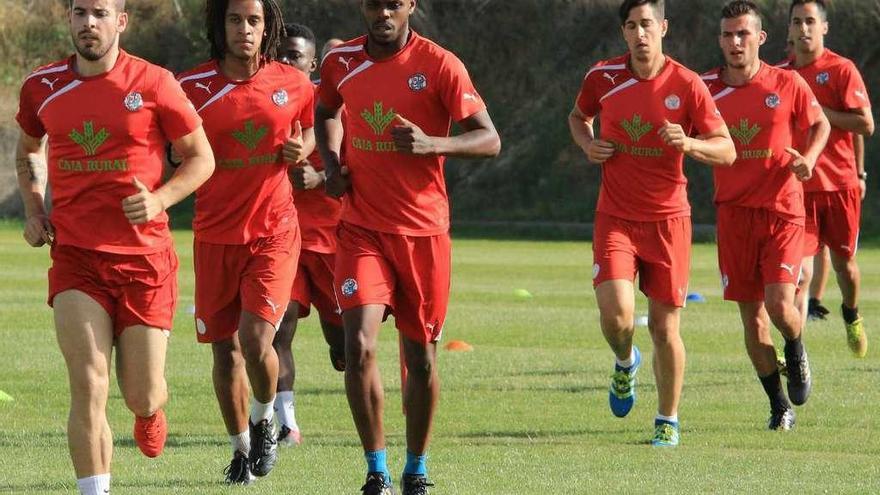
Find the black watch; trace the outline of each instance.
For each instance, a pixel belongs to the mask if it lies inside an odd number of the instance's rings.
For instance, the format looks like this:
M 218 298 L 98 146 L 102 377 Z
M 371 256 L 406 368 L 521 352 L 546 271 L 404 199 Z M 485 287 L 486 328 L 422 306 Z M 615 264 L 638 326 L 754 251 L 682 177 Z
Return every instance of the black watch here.
M 860 180 L 866 180 L 868 175 L 867 176 L 867 172 L 861 172 L 857 173 L 857 175 Z

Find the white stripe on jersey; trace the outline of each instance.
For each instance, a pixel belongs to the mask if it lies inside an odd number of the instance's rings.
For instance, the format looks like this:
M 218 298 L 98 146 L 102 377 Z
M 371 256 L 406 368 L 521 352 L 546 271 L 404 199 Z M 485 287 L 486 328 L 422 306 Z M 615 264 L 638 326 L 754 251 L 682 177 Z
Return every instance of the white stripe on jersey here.
M 632 78 L 617 86 L 600 98 L 600 102 L 612 95 L 616 93 L 634 85 L 638 83 L 638 79 Z
M 217 75 L 217 70 L 212 70 L 210 71 L 204 72 L 187 76 L 183 78 L 178 81 L 181 85 L 185 82 L 193 80 L 206 78 L 211 77 Z
M 616 65 L 609 65 L 591 68 L 586 74 L 584 79 L 590 76 L 593 72 L 600 71 L 621 70 L 626 68 L 626 64 L 618 64 Z
M 788 60 L 775 65 L 775 67 L 780 68 L 786 68 L 790 66 L 792 61 Z
M 229 83 L 222 89 L 206 102 L 199 108 L 197 109 L 197 113 L 201 113 L 201 111 L 228 93 L 236 87 L 236 84 Z
M 713 100 L 717 101 L 718 100 L 730 94 L 736 90 L 736 88 L 734 87 L 728 87 L 713 96 Z
M 703 75 L 702 74 L 701 79 L 705 81 L 708 80 L 716 80 L 719 78 L 718 74 L 706 74 L 708 75 Z
M 338 91 L 344 83 L 351 78 L 359 73 L 364 71 L 373 65 L 375 63 L 369 60 L 366 60 L 342 79 L 337 86 Z
M 322 59 L 321 64 L 323 65 L 324 61 L 331 55 L 339 53 L 350 53 L 362 51 L 364 49 L 362 45 L 356 46 L 346 46 L 335 48 L 327 52 L 327 53 Z
M 41 114 L 40 113 L 49 102 L 61 95 L 72 90 L 84 82 L 80 80 L 74 80 L 68 84 L 58 91 L 49 96 L 43 103 L 37 111 L 37 115 Z
M 25 81 L 38 76 L 59 72 L 62 72 L 68 69 L 68 65 L 64 64 L 66 65 L 46 69 L 37 71 L 33 73 L 26 77 Z

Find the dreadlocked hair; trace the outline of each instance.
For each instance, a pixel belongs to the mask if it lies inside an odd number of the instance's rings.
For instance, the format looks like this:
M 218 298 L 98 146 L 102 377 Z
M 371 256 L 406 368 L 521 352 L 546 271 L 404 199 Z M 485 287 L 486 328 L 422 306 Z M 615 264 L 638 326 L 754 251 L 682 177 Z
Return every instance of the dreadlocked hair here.
M 206 19 L 206 38 L 210 45 L 211 59 L 219 60 L 224 58 L 227 50 L 227 43 L 225 31 L 225 18 L 228 7 L 229 0 L 207 0 L 205 9 Z M 277 55 L 277 50 L 281 41 L 285 36 L 284 24 L 282 11 L 275 0 L 259 0 L 262 4 L 264 12 L 264 36 L 261 43 L 261 58 L 265 60 L 274 60 Z

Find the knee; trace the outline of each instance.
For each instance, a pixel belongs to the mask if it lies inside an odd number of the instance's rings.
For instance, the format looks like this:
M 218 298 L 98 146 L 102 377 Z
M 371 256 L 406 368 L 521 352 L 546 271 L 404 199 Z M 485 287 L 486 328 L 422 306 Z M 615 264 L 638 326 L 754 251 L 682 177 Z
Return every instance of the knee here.
M 841 274 L 849 280 L 854 280 L 858 277 L 859 269 L 857 264 L 854 258 L 850 258 L 842 267 Z
M 75 373 L 70 376 L 70 392 L 72 408 L 79 410 L 103 410 L 106 405 L 109 387 L 109 375 L 107 370 L 102 367 L 90 366 L 88 368 Z
M 244 368 L 244 359 L 240 351 L 230 344 L 223 343 L 215 344 L 213 350 L 213 365 L 215 374 L 219 373 L 225 376 L 231 374 L 235 368 Z
M 600 318 L 603 329 L 610 331 L 621 332 L 632 328 L 633 324 L 633 317 L 632 312 L 627 312 L 619 309 L 615 311 L 602 311 Z
M 141 417 L 149 417 L 156 413 L 165 403 L 165 389 L 163 385 L 162 387 L 157 387 L 153 390 L 138 390 L 125 393 L 124 397 L 127 408 L 135 415 Z
M 347 334 L 345 341 L 346 369 L 352 368 L 354 370 L 362 370 L 368 366 L 376 360 L 377 350 L 375 342 L 369 342 L 366 338 L 366 332 L 360 331 L 355 334 Z
M 413 355 L 413 353 L 408 353 L 405 358 L 408 378 L 421 382 L 426 382 L 431 379 L 436 369 L 436 364 L 434 359 L 426 352 L 425 355 Z
M 243 355 L 245 361 L 250 363 L 263 361 L 270 352 L 275 352 L 271 341 L 265 335 L 260 332 L 240 332 L 241 355 Z
M 652 340 L 655 347 L 666 347 L 678 343 L 680 338 L 677 327 L 664 319 L 659 320 L 649 319 L 649 329 Z

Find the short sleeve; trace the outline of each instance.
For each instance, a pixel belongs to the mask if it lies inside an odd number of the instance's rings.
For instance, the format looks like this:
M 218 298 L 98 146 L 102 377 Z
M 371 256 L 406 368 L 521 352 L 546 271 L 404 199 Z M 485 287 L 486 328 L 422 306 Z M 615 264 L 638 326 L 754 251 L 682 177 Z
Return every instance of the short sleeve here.
M 840 74 L 839 91 L 845 108 L 850 110 L 854 109 L 869 108 L 871 106 L 866 86 L 861 75 L 856 67 L 851 62 L 843 66 Z
M 301 91 L 303 93 L 302 106 L 297 118 L 302 128 L 306 129 L 314 127 L 315 88 L 307 78 L 303 78 L 304 85 Z
M 808 84 L 798 73 L 791 71 L 793 86 L 793 103 L 794 121 L 798 129 L 805 130 L 814 125 L 819 118 L 822 112 L 822 108 Z
M 30 85 L 26 81 L 20 92 L 19 109 L 16 115 L 16 120 L 23 131 L 28 135 L 35 138 L 40 138 L 46 134 L 45 128 L 37 115 L 37 110 L 36 105 L 33 101 Z
M 329 63 L 325 60 L 321 67 L 321 81 L 318 90 L 318 101 L 323 107 L 331 109 L 338 109 L 343 103 L 342 97 L 337 90 L 336 76 L 331 63 Z
M 590 77 L 592 70 L 586 74 L 582 81 L 580 90 L 576 99 L 576 106 L 581 113 L 588 117 L 596 116 L 600 110 L 600 98 L 593 78 Z
M 439 70 L 439 95 L 445 108 L 455 122 L 459 122 L 486 109 L 486 105 L 475 88 L 464 65 L 458 58 L 451 54 L 446 54 Z
M 689 116 L 692 126 L 696 130 L 698 135 L 705 135 L 714 132 L 726 124 L 725 123 L 707 86 L 700 78 L 695 76 L 690 83 L 691 97 L 690 99 Z
M 169 71 L 162 70 L 158 79 L 156 96 L 157 100 L 157 110 L 159 126 L 164 136 L 170 141 L 174 141 L 190 134 L 200 126 L 202 122 L 195 109 L 178 82 Z

